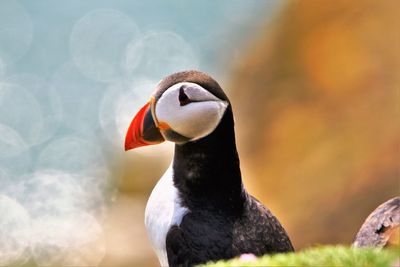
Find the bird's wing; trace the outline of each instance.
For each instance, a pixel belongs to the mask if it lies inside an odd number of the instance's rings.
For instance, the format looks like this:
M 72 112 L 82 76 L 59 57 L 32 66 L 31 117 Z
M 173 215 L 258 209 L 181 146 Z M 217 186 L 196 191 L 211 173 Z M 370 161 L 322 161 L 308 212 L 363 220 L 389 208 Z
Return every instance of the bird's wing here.
M 271 248 L 271 252 L 285 252 L 294 251 L 293 245 L 292 245 L 287 233 L 281 224 L 268 208 L 267 208 L 253 196 L 249 195 L 249 204 L 248 208 L 250 212 L 248 214 L 249 217 L 253 216 L 257 217 L 257 216 L 261 215 L 261 218 L 250 218 L 250 220 L 256 223 L 259 230 L 262 234 L 266 236 L 266 239 L 270 244 L 267 245 Z
M 189 260 L 194 258 L 194 255 L 192 255 L 192 251 L 189 245 L 184 233 L 179 226 L 175 225 L 170 228 L 170 229 L 167 235 L 166 242 L 166 246 L 168 258 L 169 265 L 170 267 L 175 266 L 191 266 Z

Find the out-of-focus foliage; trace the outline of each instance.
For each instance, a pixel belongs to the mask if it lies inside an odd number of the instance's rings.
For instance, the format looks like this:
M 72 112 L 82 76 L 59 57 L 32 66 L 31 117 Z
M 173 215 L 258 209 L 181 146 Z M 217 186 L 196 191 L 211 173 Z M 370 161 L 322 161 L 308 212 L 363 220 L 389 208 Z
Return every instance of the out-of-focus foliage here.
M 399 261 L 399 253 L 394 249 L 387 250 L 373 249 L 355 249 L 343 246 L 328 246 L 324 247 L 318 247 L 302 251 L 298 253 L 277 254 L 272 256 L 264 256 L 257 259 L 256 260 L 246 261 L 242 259 L 236 259 L 228 261 L 221 261 L 200 266 L 205 267 L 234 267 L 239 266 L 243 267 L 260 266 L 274 266 L 278 267 L 293 266 L 308 266 L 312 267 L 317 266 L 335 267 L 350 266 L 379 267 L 388 267 L 395 266 L 394 264 Z
M 229 86 L 237 120 L 237 130 L 246 184 L 260 199 L 276 213 L 286 227 L 297 249 L 313 243 L 350 243 L 366 216 L 379 204 L 400 193 L 399 168 L 400 116 L 399 87 L 400 83 L 399 22 L 400 1 L 291 1 L 272 26 L 266 29 L 254 43 L 249 52 L 232 74 Z
M 198 68 L 209 73 L 219 81 L 233 102 L 237 125 L 238 144 L 246 187 L 273 211 L 286 227 L 297 249 L 313 243 L 350 242 L 365 218 L 378 204 L 399 193 L 399 86 L 399 0 L 312 1 L 246 0 L 193 1 L 177 0 L 131 1 L 127 0 L 55 1 L 2 0 L 0 4 L 0 211 L 0 264 L 28 264 L 57 265 L 154 266 L 158 263 L 147 238 L 143 222 L 144 209 L 148 195 L 169 163 L 173 150 L 171 142 L 124 153 L 123 142 L 126 129 L 136 110 L 147 101 L 157 81 L 169 73 L 188 68 Z

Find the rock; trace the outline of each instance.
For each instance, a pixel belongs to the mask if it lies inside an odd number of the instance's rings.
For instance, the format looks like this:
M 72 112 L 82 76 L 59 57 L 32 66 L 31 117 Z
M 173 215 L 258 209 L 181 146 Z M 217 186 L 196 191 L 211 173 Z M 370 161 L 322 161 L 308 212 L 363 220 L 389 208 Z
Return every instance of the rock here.
M 400 220 L 400 197 L 395 197 L 382 204 L 371 213 L 367 218 L 363 224 L 361 228 L 357 234 L 353 243 L 353 247 L 383 247 L 390 243 L 389 240 L 392 242 L 398 242 L 398 238 L 393 236 L 399 234 Z

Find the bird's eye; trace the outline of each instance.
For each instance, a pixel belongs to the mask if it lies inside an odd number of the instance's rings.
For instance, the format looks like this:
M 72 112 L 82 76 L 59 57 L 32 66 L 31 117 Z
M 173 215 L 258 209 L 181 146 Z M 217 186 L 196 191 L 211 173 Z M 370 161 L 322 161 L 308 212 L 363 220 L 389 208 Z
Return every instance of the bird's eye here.
M 183 106 L 188 104 L 192 102 L 191 100 L 184 91 L 184 86 L 182 86 L 181 88 L 180 86 L 179 94 L 179 98 L 180 106 Z

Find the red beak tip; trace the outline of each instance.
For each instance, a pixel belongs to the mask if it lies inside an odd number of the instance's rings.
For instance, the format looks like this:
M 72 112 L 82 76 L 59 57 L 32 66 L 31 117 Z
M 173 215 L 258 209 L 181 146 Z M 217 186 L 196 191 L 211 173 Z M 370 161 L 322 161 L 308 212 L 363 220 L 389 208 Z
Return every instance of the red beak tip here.
M 148 103 L 142 107 L 133 119 L 128 129 L 125 139 L 125 151 L 141 146 L 144 141 L 145 140 L 141 140 L 142 138 L 142 130 L 141 130 L 144 117 L 146 112 L 150 107 L 150 103 Z
M 125 151 L 126 151 L 136 148 L 143 146 L 141 145 L 125 145 Z
M 141 143 L 126 139 L 124 147 L 125 151 L 127 151 L 135 148 L 143 146 L 141 144 Z

